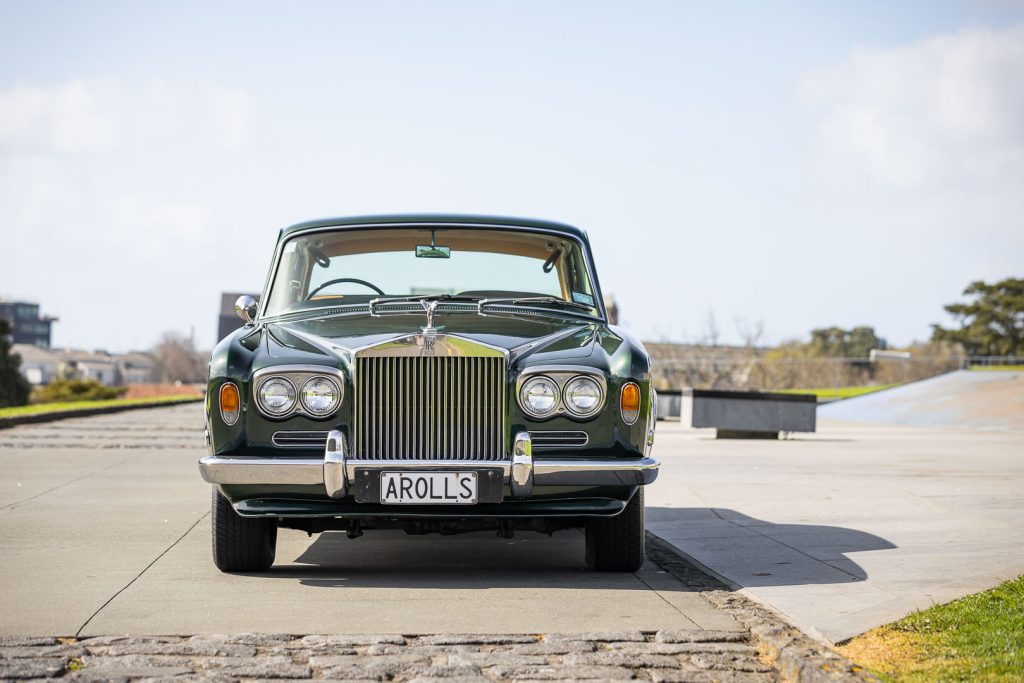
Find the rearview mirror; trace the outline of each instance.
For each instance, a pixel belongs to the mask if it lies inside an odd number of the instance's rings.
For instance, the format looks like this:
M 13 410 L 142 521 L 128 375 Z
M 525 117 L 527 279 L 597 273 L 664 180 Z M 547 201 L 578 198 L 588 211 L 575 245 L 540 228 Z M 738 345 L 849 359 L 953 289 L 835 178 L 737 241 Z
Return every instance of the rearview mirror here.
M 450 258 L 451 250 L 450 246 L 432 245 L 416 245 L 416 257 L 421 258 Z

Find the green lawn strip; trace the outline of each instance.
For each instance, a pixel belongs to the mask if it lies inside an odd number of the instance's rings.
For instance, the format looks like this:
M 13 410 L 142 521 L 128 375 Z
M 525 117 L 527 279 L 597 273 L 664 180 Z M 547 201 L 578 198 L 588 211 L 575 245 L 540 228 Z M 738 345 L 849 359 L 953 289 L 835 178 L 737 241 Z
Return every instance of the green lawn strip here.
M 839 648 L 843 654 L 893 682 L 956 681 L 975 681 L 1006 682 L 1024 680 L 1024 576 L 1001 584 L 996 588 L 917 612 L 899 621 L 872 631 Z
M 138 405 L 150 405 L 191 400 L 199 401 L 203 397 L 192 394 L 175 395 L 144 398 L 48 403 L 14 407 L 0 408 L 0 418 L 11 418 L 32 415 L 41 415 L 49 413 L 60 413 L 111 407 L 118 407 Z
M 881 385 L 861 386 L 830 388 L 786 389 L 772 390 L 776 393 L 799 394 L 815 394 L 819 400 L 826 399 L 836 399 L 849 398 L 866 394 L 898 386 L 898 384 L 883 384 Z
M 1015 371 L 1017 372 L 1024 371 L 1024 365 L 972 365 L 968 368 L 973 371 Z

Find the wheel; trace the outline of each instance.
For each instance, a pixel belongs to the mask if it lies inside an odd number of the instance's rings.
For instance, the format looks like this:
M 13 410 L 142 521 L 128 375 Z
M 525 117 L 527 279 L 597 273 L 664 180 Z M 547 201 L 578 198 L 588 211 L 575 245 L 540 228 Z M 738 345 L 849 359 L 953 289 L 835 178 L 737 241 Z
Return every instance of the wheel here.
M 643 487 L 638 487 L 636 492 L 621 513 L 613 517 L 588 518 L 585 526 L 586 542 L 586 563 L 588 567 L 598 571 L 631 572 L 638 570 L 643 564 L 645 548 L 644 502 Z
M 212 546 L 214 562 L 222 572 L 255 572 L 267 570 L 273 563 L 275 555 L 277 532 L 277 520 L 262 518 L 246 518 L 237 514 L 229 501 L 214 488 L 212 494 Z

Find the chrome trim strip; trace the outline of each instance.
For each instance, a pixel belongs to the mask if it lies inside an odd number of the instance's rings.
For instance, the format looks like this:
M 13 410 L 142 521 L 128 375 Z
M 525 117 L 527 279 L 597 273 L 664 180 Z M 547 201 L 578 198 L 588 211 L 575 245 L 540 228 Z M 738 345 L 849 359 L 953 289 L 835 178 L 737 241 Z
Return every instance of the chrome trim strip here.
M 267 458 L 251 456 L 207 456 L 199 460 L 199 469 L 205 481 L 212 484 L 257 484 L 324 485 L 325 460 L 320 458 Z M 659 471 L 659 461 L 647 457 L 640 459 L 616 461 L 578 460 L 533 460 L 533 486 L 554 485 L 646 485 L 655 481 Z M 395 460 L 387 461 L 344 459 L 345 482 L 354 481 L 356 471 L 362 469 L 385 471 L 400 469 L 424 470 L 481 469 L 501 468 L 504 480 L 509 481 L 513 464 L 508 461 Z
M 278 431 L 273 434 L 271 440 L 275 446 L 283 448 L 322 448 L 326 443 L 329 433 L 328 431 L 304 430 L 292 430 L 290 431 Z
M 589 433 L 579 430 L 531 430 L 530 433 L 534 449 L 580 448 L 585 447 L 589 442 Z M 546 440 L 551 440 L 546 443 L 543 442 Z M 555 435 L 565 435 L 560 437 Z M 576 441 L 571 441 L 571 439 L 576 439 Z

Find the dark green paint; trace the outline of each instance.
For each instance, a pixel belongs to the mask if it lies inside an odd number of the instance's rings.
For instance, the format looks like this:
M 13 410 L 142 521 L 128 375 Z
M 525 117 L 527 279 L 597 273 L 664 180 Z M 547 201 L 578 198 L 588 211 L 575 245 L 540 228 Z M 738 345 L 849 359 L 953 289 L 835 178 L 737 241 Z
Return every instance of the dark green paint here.
M 536 452 L 535 458 L 636 458 L 643 454 L 646 435 L 646 418 L 649 412 L 650 361 L 641 343 L 620 329 L 600 321 L 552 310 L 532 312 L 488 311 L 486 317 L 472 311 L 437 311 L 433 320 L 440 333 L 452 334 L 512 351 L 543 338 L 555 337 L 512 356 L 507 381 L 507 447 L 516 432 L 538 430 L 586 430 L 590 438 L 587 448 Z M 371 316 L 363 310 L 328 316 L 314 312 L 285 319 L 258 320 L 255 326 L 240 329 L 217 344 L 211 359 L 207 409 L 214 453 L 224 454 L 309 456 L 309 450 L 275 448 L 270 440 L 277 430 L 341 430 L 347 433 L 352 420 L 352 369 L 349 358 L 333 349 L 367 347 L 403 333 L 416 334 L 425 324 L 425 314 L 418 313 Z M 263 368 L 293 364 L 320 365 L 341 370 L 345 380 L 345 399 L 336 415 L 320 420 L 299 416 L 275 421 L 262 416 L 252 403 L 252 374 Z M 525 368 L 551 365 L 584 366 L 602 371 L 609 385 L 605 410 L 592 420 L 580 421 L 564 416 L 538 421 L 523 415 L 515 395 L 515 379 Z M 325 228 L 354 229 L 400 223 L 434 224 L 455 223 L 469 227 L 496 225 L 517 229 L 527 228 L 568 235 L 581 241 L 590 259 L 587 237 L 579 228 L 543 221 L 477 216 L 376 216 L 305 222 L 281 231 L 279 242 L 300 230 Z M 225 494 L 235 501 L 294 494 L 334 506 L 320 487 L 294 487 L 286 492 L 279 487 L 224 487 Z M 222 423 L 217 406 L 220 386 L 228 380 L 239 385 L 244 413 L 233 427 Z M 640 384 L 642 396 L 641 416 L 633 426 L 623 423 L 618 410 L 619 391 L 627 380 Z M 533 497 L 578 498 L 579 489 L 547 491 L 537 489 Z M 618 500 L 625 488 L 610 496 Z

